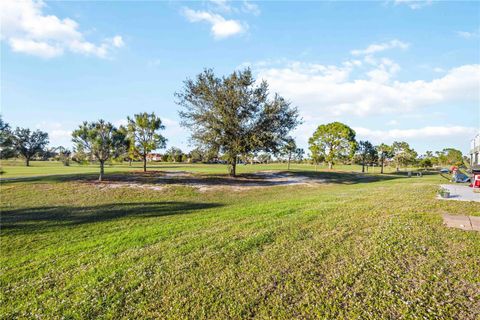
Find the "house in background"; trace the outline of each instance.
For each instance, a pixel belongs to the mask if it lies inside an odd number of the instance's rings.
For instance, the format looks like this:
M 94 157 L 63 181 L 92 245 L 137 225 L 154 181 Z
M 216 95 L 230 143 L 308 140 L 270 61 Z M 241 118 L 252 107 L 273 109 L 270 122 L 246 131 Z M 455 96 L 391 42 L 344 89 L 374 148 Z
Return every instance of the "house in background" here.
M 470 163 L 472 167 L 475 166 L 480 166 L 480 133 L 473 138 L 471 142 L 470 159 Z

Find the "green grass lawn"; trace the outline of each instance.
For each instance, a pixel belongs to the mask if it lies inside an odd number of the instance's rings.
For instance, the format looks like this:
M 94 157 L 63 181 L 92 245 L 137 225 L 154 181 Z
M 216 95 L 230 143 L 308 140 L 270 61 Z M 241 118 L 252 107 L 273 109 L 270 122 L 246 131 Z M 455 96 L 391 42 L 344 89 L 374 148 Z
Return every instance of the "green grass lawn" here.
M 0 186 L 1 198 L 1 284 L 0 314 L 2 318 L 142 319 L 313 318 L 414 319 L 478 319 L 480 315 L 480 233 L 445 228 L 442 224 L 442 213 L 480 215 L 480 203 L 435 200 L 438 185 L 446 180 L 436 175 L 408 178 L 403 175 L 358 174 L 358 167 L 344 167 L 342 172 L 315 171 L 310 165 L 295 165 L 293 170 L 299 174 L 325 179 L 326 184 L 266 187 L 240 191 L 227 188 L 203 192 L 189 186 L 171 185 L 161 190 L 130 188 L 105 188 L 95 180 L 96 167 L 63 166 L 34 162 L 30 169 L 3 163 L 4 177 L 36 176 L 54 174 L 59 176 L 3 181 Z M 166 164 L 155 166 L 152 170 L 182 170 L 208 174 L 221 174 L 227 172 L 223 165 L 181 165 Z M 107 167 L 107 178 L 119 177 L 119 171 L 140 170 L 140 165 Z M 284 170 L 286 165 L 252 166 L 239 166 L 240 173 L 262 170 Z

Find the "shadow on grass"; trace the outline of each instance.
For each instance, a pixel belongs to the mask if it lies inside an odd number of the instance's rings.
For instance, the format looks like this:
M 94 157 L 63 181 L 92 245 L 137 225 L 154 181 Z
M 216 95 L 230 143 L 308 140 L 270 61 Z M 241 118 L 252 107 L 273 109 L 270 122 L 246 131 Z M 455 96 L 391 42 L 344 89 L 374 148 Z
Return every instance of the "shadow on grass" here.
M 107 174 L 102 183 L 106 184 L 111 183 L 125 183 L 166 185 L 211 186 L 224 186 L 243 187 L 256 186 L 261 187 L 289 185 L 303 183 L 357 184 L 408 178 L 408 172 L 399 172 L 383 174 L 377 173 L 366 173 L 342 171 L 328 171 L 324 170 L 320 171 L 297 170 L 285 171 L 266 171 L 254 173 L 248 173 L 240 174 L 234 178 L 230 177 L 226 174 L 205 174 L 180 171 L 160 171 L 152 170 L 145 173 L 139 171 L 112 173 Z M 22 182 L 43 183 L 66 182 L 71 181 L 89 183 L 97 183 L 98 174 L 93 173 L 91 174 L 80 174 L 58 175 L 3 179 L 1 184 L 9 184 Z M 422 172 L 423 175 L 434 175 L 439 174 L 436 172 Z M 416 178 L 416 172 L 414 172 L 412 178 Z
M 2 210 L 1 215 L 1 227 L 2 231 L 10 230 L 14 232 L 25 233 L 40 231 L 53 227 L 73 226 L 106 221 L 128 217 L 141 218 L 159 217 L 166 216 L 192 213 L 194 211 L 219 207 L 223 205 L 216 203 L 176 202 L 150 202 L 146 203 L 121 203 L 92 206 L 79 207 L 67 206 L 34 207 L 9 210 Z

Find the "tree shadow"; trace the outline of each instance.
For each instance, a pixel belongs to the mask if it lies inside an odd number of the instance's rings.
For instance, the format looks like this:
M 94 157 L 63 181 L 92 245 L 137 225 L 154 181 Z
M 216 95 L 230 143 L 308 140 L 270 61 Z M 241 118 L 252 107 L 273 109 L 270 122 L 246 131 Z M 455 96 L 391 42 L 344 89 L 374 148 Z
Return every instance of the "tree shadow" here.
M 82 183 L 106 184 L 113 183 L 163 185 L 174 185 L 199 187 L 208 186 L 254 187 L 291 185 L 303 183 L 357 184 L 408 178 L 408 172 L 399 172 L 382 174 L 378 173 L 366 173 L 342 171 L 327 171 L 327 170 L 315 171 L 293 169 L 289 171 L 265 171 L 254 173 L 249 173 L 239 174 L 236 178 L 231 177 L 226 174 L 207 174 L 179 171 L 157 171 L 153 170 L 145 173 L 136 171 L 106 174 L 103 182 L 97 182 L 98 174 L 81 174 L 59 175 L 30 177 L 2 180 L 1 184 L 9 184 L 21 182 L 44 183 L 76 181 Z M 435 172 L 422 172 L 423 175 L 428 175 L 439 174 Z M 413 172 L 412 179 L 416 179 L 421 178 L 416 176 L 417 172 Z
M 0 225 L 3 232 L 7 231 L 15 233 L 26 233 L 42 231 L 48 228 L 82 225 L 86 224 L 109 221 L 128 217 L 132 218 L 146 218 L 167 216 L 191 213 L 195 211 L 219 207 L 223 204 L 215 203 L 179 202 L 171 202 L 126 203 L 118 203 L 93 206 L 83 206 L 79 207 L 69 206 L 55 206 L 35 207 L 7 210 L 2 210 L 1 213 Z
M 352 172 L 340 171 L 305 171 L 295 170 L 296 174 L 312 179 L 313 181 L 318 180 L 322 181 L 326 183 L 341 184 L 352 184 L 367 183 L 407 178 L 407 173 L 391 174 L 369 173 Z

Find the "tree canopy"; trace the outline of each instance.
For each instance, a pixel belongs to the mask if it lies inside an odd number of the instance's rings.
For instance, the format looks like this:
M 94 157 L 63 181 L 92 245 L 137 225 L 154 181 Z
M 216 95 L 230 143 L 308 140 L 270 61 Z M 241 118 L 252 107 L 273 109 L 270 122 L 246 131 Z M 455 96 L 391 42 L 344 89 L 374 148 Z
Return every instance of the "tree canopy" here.
M 365 165 L 368 163 L 376 162 L 377 160 L 378 155 L 377 151 L 371 142 L 367 141 L 360 141 L 358 144 L 358 152 L 360 156 L 362 165 L 362 173 L 365 172 Z
M 320 159 L 326 161 L 331 169 L 336 161 L 337 161 L 341 158 L 352 157 L 357 147 L 355 136 L 355 131 L 346 125 L 339 122 L 335 122 L 323 125 L 320 125 L 309 140 L 309 147 L 314 161 L 318 162 Z
M 29 162 L 36 154 L 41 153 L 49 142 L 48 137 L 48 133 L 39 130 L 33 131 L 27 128 L 21 128 L 17 127 L 11 137 L 16 152 L 24 158 L 26 166 L 29 166 Z
M 114 157 L 125 152 L 128 146 L 128 142 L 124 132 L 126 130 L 120 130 L 110 123 L 103 120 L 100 120 L 96 122 L 85 122 L 72 132 L 72 140 L 75 144 L 78 152 L 86 153 L 100 162 L 100 170 L 99 181 L 102 181 L 104 174 L 104 163 L 112 157 Z
M 291 107 L 289 102 L 277 94 L 269 96 L 268 84 L 264 81 L 257 84 L 250 70 L 236 71 L 228 76 L 217 77 L 211 69 L 207 69 L 195 78 L 186 80 L 181 91 L 175 94 L 178 103 L 182 108 L 179 114 L 182 119 L 182 125 L 192 131 L 191 139 L 196 145 L 216 153 L 222 152 L 230 165 L 229 173 L 234 176 L 236 172 L 237 156 L 261 151 L 278 153 L 289 132 L 299 124 L 298 112 L 296 108 Z
M 410 146 L 407 142 L 401 141 L 403 142 L 394 141 L 391 147 L 393 159 L 396 165 L 397 172 L 401 166 L 406 166 L 410 165 L 414 163 L 417 157 L 417 152 L 412 148 Z
M 160 118 L 155 115 L 155 113 L 150 113 L 142 112 L 144 113 L 135 114 L 133 118 L 127 117 L 128 124 L 127 127 L 130 140 L 133 142 L 128 153 L 129 157 L 133 158 L 133 153 L 137 153 L 143 159 L 143 169 L 145 173 L 147 168 L 146 166 L 148 153 L 154 150 L 165 148 L 166 144 L 166 139 L 157 131 L 165 129 Z
M 376 149 L 379 157 L 381 169 L 381 173 L 384 173 L 384 168 L 385 160 L 391 157 L 392 157 L 392 147 L 384 143 L 379 144 L 381 145 L 376 146 Z
M 3 119 L 0 115 L 0 159 L 6 159 L 15 156 L 15 149 L 13 143 L 13 136 L 12 131 L 9 124 L 3 121 Z

